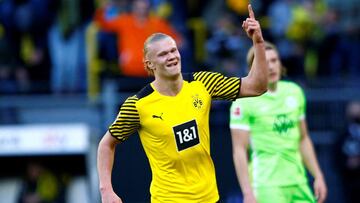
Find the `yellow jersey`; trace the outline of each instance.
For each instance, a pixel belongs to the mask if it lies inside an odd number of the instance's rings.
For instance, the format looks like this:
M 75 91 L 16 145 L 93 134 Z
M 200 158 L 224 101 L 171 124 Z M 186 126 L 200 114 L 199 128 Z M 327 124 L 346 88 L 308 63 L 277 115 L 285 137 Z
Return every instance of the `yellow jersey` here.
M 214 167 L 210 154 L 210 145 L 209 116 L 212 99 L 235 100 L 239 94 L 241 82 L 241 78 L 230 77 L 226 77 L 219 73 L 215 73 L 202 71 L 189 74 L 183 74 L 183 85 L 181 91 L 175 96 L 165 96 L 156 91 L 152 84 L 148 85 L 135 95 L 128 98 L 121 107 L 118 115 L 116 119 L 109 129 L 110 134 L 121 141 L 125 140 L 136 131 L 138 131 L 142 145 L 149 161 L 152 172 L 152 179 L 150 188 L 151 198 L 151 202 L 175 202 L 184 203 L 215 202 L 219 200 Z

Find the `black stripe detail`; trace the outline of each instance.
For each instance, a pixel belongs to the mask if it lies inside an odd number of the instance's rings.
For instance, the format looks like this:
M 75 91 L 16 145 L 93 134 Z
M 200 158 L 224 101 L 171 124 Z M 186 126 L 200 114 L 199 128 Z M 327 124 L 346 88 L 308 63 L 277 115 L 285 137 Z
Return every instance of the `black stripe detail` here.
M 193 73 L 183 73 L 182 76 L 183 76 L 183 80 L 184 80 L 190 83 L 190 82 L 194 81 L 194 77 Z
M 154 91 L 150 84 L 147 85 L 136 94 L 136 95 L 138 98 L 139 99 L 143 98 L 149 95 L 154 92 Z

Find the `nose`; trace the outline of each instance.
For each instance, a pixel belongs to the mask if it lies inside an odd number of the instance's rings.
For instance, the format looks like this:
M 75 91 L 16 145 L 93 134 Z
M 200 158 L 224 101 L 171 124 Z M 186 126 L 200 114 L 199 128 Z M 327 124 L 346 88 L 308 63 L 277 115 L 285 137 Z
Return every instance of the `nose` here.
M 176 53 L 174 53 L 170 52 L 168 56 L 168 60 L 171 61 L 176 59 L 177 57 Z
M 268 62 L 268 68 L 269 70 L 273 70 L 275 66 L 275 64 L 271 62 Z

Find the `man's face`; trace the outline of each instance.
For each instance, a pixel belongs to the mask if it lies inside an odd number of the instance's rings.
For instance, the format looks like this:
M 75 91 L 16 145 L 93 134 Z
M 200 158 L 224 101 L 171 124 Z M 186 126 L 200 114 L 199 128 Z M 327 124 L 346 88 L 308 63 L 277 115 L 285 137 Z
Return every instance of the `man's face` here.
M 165 38 L 158 41 L 149 44 L 149 51 L 146 57 L 146 62 L 149 68 L 153 70 L 156 77 L 170 77 L 177 76 L 181 71 L 181 58 L 178 49 L 174 40 L 170 38 Z
M 281 67 L 282 67 L 278 54 L 275 50 L 269 49 L 271 50 L 266 50 L 266 58 L 268 66 L 268 75 L 269 83 L 271 84 L 275 83 L 280 80 L 281 76 Z
M 149 3 L 145 0 L 135 0 L 134 2 L 133 0 L 133 4 L 132 11 L 136 16 L 141 17 L 147 17 L 149 13 L 150 7 Z

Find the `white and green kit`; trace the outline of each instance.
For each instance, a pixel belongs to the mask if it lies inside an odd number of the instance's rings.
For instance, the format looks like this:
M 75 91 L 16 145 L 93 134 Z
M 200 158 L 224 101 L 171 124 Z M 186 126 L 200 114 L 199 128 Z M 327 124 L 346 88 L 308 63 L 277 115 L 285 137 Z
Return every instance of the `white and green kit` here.
M 230 128 L 249 131 L 250 135 L 250 156 L 251 168 L 250 172 L 253 188 L 270 187 L 280 187 L 298 185 L 303 185 L 307 183 L 306 173 L 303 165 L 299 147 L 299 143 L 301 139 L 300 128 L 300 121 L 305 118 L 305 108 L 306 110 L 305 98 L 302 89 L 293 82 L 279 81 L 275 92 L 268 92 L 258 97 L 254 97 L 237 99 L 231 106 L 230 119 Z

